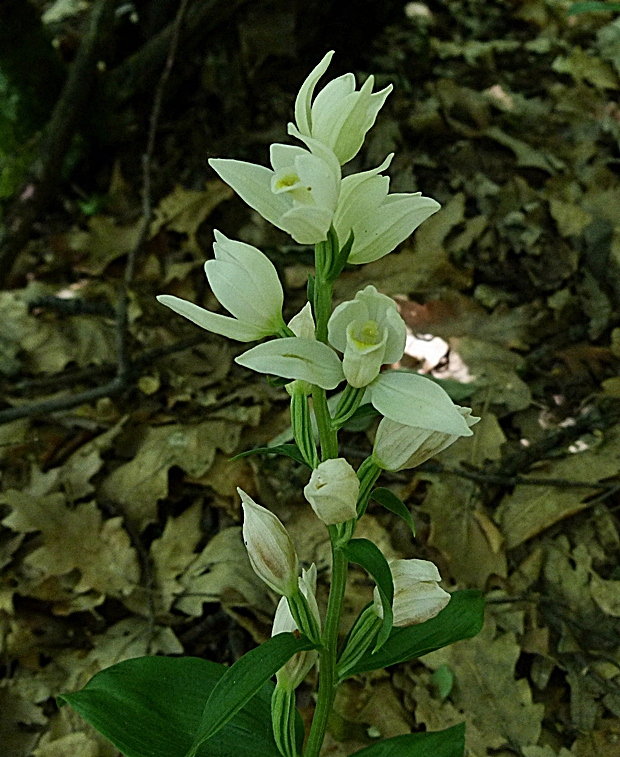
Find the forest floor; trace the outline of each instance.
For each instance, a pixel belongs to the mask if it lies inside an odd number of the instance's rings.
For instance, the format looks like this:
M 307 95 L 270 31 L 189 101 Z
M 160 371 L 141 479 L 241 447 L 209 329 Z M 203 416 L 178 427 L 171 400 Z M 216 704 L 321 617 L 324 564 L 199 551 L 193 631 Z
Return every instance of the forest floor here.
M 340 688 L 325 754 L 343 757 L 378 738 L 466 722 L 469 757 L 620 757 L 620 106 L 620 19 L 609 12 L 567 15 L 568 4 L 541 0 L 435 0 L 399 7 L 359 45 L 347 44 L 346 22 L 322 36 L 319 26 L 302 39 L 297 4 L 257 1 L 239 9 L 188 55 L 180 39 L 149 159 L 151 219 L 145 224 L 142 164 L 158 76 L 97 123 L 86 122 L 64 162 L 67 175 L 14 265 L 9 287 L 0 292 L 0 739 L 3 757 L 115 757 L 118 753 L 67 707 L 59 711 L 53 697 L 82 687 L 93 674 L 116 662 L 143 654 L 197 655 L 228 664 L 269 635 L 275 600 L 251 569 L 240 537 L 237 485 L 274 510 L 292 535 L 303 563 L 317 562 L 323 599 L 328 580 L 328 535 L 302 498 L 306 470 L 292 460 L 231 457 L 288 432 L 287 393 L 232 362 L 245 347 L 202 331 L 158 305 L 154 295 L 166 292 L 215 309 L 201 266 L 211 254 L 214 227 L 265 250 L 286 283 L 285 317 L 302 306 L 312 255 L 244 206 L 207 166 L 208 156 L 266 162 L 269 143 L 284 140 L 297 87 L 330 46 L 336 47 L 332 77 L 349 70 L 395 88 L 351 171 L 375 167 L 392 151 L 391 192 L 421 191 L 443 205 L 399 251 L 373 264 L 344 271 L 334 294 L 339 302 L 369 283 L 396 299 L 411 332 L 403 365 L 439 379 L 453 398 L 482 417 L 471 439 L 461 440 L 419 469 L 384 476 L 383 481 L 411 507 L 417 538 L 394 515 L 371 507 L 360 527 L 388 556 L 435 560 L 448 588 L 481 588 L 487 597 L 487 621 L 479 636 L 403 665 L 350 680 Z M 74 11 L 46 19 L 66 56 L 74 55 L 87 3 L 64 3 Z M 372 596 L 372 581 L 354 570 L 347 594 L 343 630 Z M 371 449 L 373 425 L 346 433 L 341 451 L 355 465 Z M 139 47 L 129 20 L 123 16 L 115 55 Z M 300 689 L 299 705 L 308 717 L 313 707 L 313 678 Z M 133 262 L 123 317 L 117 312 L 129 257 Z M 91 390 L 77 403 L 65 398 Z

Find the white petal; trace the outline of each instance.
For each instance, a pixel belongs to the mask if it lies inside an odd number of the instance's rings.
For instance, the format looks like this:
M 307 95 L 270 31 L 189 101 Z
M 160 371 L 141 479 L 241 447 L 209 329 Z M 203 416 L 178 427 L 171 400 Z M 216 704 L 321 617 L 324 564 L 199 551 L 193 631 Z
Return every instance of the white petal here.
M 391 84 L 379 92 L 370 95 L 374 82 L 374 77 L 370 76 L 364 83 L 359 93 L 359 98 L 343 123 L 336 143 L 333 148 L 342 165 L 346 163 L 356 155 L 361 147 L 368 131 L 374 124 L 378 113 L 393 88 Z
M 441 575 L 436 565 L 432 561 L 417 559 L 398 559 L 390 562 L 390 567 L 393 577 L 394 582 L 404 585 L 418 581 L 441 581 Z
M 360 94 L 354 91 L 355 87 L 355 78 L 353 74 L 347 74 L 329 83 L 318 95 L 312 107 L 312 137 L 334 149 L 340 133 L 350 113 L 359 99 Z
M 411 587 L 406 593 L 394 595 L 394 627 L 400 627 L 423 623 L 438 614 L 450 601 L 450 594 L 439 587 L 435 581 L 430 582 L 421 582 Z
M 339 161 L 331 149 L 326 145 L 320 141 L 302 134 L 297 129 L 293 123 L 288 123 L 288 134 L 303 141 L 312 153 L 323 160 L 329 165 L 330 169 L 339 182 L 341 175 L 341 170 Z
M 235 359 L 238 364 L 259 372 L 291 379 L 300 379 L 327 389 L 334 389 L 343 379 L 342 365 L 335 352 L 325 344 L 312 339 L 290 337 L 275 340 L 261 344 L 244 353 Z
M 372 404 L 381 414 L 399 423 L 461 436 L 469 436 L 473 434 L 464 418 L 445 391 L 431 380 L 420 375 L 403 371 L 386 371 L 380 375 L 369 388 Z
M 350 175 L 344 178 L 341 183 L 338 206 L 334 220 L 334 226 L 341 241 L 346 241 L 352 228 L 362 222 L 372 214 L 373 218 L 377 209 L 386 198 L 389 190 L 389 177 L 379 177 L 378 174 L 388 168 L 393 157 L 391 153 L 382 164 L 376 168 L 368 171 Z
M 400 360 L 403 356 L 406 344 L 407 334 L 407 330 L 406 325 L 402 317 L 396 308 L 387 310 L 386 314 L 386 318 L 388 329 L 388 335 L 384 363 L 394 363 Z
M 310 190 L 315 203 L 319 207 L 328 209 L 333 214 L 337 205 L 340 181 L 338 176 L 334 175 L 328 163 L 314 154 L 308 153 L 296 158 L 295 164 L 300 181 Z
M 330 227 L 333 214 L 327 209 L 309 205 L 301 205 L 290 210 L 282 216 L 279 227 L 288 233 L 300 244 L 315 244 L 325 240 Z
M 368 320 L 367 310 L 363 302 L 356 298 L 355 300 L 350 300 L 340 303 L 334 310 L 328 322 L 328 338 L 331 345 L 340 352 L 344 353 L 347 343 L 347 328 L 350 322 L 354 320 Z
M 296 158 L 300 155 L 306 154 L 306 149 L 292 145 L 277 143 L 273 143 L 270 147 L 270 161 L 275 172 L 279 171 L 286 167 L 294 165 Z
M 277 195 L 271 191 L 271 177 L 273 172 L 266 167 L 246 162 L 227 159 L 209 159 L 209 164 L 228 185 L 251 207 L 268 221 L 277 227 L 281 229 L 281 217 L 292 207 L 292 200 L 286 193 Z
M 273 334 L 273 331 L 265 330 L 262 326 L 244 323 L 232 318 L 208 311 L 192 303 L 171 295 L 159 295 L 157 301 L 190 320 L 205 330 L 222 335 L 235 340 L 245 342 L 253 341 Z
M 311 302 L 307 302 L 301 310 L 289 321 L 288 326 L 295 335 L 295 336 L 310 339 L 315 339 L 315 324 L 312 312 Z
M 353 227 L 355 236 L 352 251 L 348 259 L 349 263 L 358 264 L 367 263 L 379 259 L 390 252 L 403 241 L 425 220 L 440 208 L 440 204 L 430 198 L 411 194 L 389 195 L 375 214 L 358 223 Z
M 297 96 L 295 103 L 295 118 L 299 131 L 308 136 L 311 136 L 311 108 L 312 96 L 317 83 L 328 67 L 334 54 L 333 50 L 327 53 L 316 67 L 311 72 L 302 85 Z
M 281 633 L 288 632 L 295 632 L 298 628 L 290 612 L 289 606 L 286 597 L 282 596 L 276 609 L 273 622 L 271 635 L 274 636 Z

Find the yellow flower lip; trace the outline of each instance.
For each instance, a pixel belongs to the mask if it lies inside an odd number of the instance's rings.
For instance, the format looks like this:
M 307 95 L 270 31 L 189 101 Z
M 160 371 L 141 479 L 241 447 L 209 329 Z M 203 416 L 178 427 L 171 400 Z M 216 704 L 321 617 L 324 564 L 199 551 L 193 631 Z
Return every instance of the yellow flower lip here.
M 363 349 L 374 346 L 378 343 L 379 330 L 377 321 L 373 320 L 367 320 L 362 326 L 356 335 L 351 334 L 351 339 L 359 349 Z
M 274 188 L 276 191 L 281 190 L 286 190 L 291 188 L 298 184 L 300 180 L 298 176 L 293 173 L 289 173 L 291 174 L 286 174 L 277 178 Z

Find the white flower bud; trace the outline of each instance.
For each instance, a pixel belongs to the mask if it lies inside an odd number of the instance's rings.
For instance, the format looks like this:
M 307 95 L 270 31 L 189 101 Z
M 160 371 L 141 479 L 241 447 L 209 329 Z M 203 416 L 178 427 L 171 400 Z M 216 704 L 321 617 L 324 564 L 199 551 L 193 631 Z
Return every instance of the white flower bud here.
M 309 671 L 318 659 L 318 653 L 315 649 L 303 652 L 297 653 L 276 673 L 278 683 L 294 689 L 302 683 Z M 317 622 L 318 629 L 320 626 L 320 617 L 315 595 L 316 589 L 317 566 L 313 563 L 309 570 L 302 570 L 302 575 L 299 579 L 299 588 L 307 600 L 311 611 Z M 299 629 L 293 618 L 286 597 L 282 597 L 276 610 L 272 628 L 272 636 L 285 632 L 293 632 Z
M 436 616 L 450 601 L 450 594 L 442 589 L 438 584 L 441 579 L 438 569 L 431 561 L 417 559 L 391 561 L 390 566 L 394 583 L 393 622 L 394 627 L 404 627 L 422 623 Z M 383 608 L 378 590 L 375 587 L 374 598 L 374 607 L 378 616 L 383 619 Z
M 344 374 L 349 384 L 357 388 L 368 386 L 379 374 L 381 365 L 399 361 L 403 354 L 406 340 L 406 326 L 397 309 L 396 303 L 391 298 L 379 293 L 374 286 L 370 285 L 363 290 L 357 293 L 354 300 L 344 302 L 337 306 L 329 320 L 328 333 L 330 343 L 338 350 L 344 354 L 343 363 Z
M 294 546 L 286 529 L 277 517 L 267 509 L 259 505 L 238 487 L 237 489 L 242 501 L 244 515 L 243 530 L 243 538 L 252 567 L 259 577 L 274 591 L 287 597 L 294 594 L 298 587 L 298 559 Z
M 385 470 L 396 471 L 417 466 L 445 449 L 453 443 L 461 436 L 467 436 L 466 431 L 481 419 L 471 415 L 471 409 L 466 407 L 454 406 L 467 423 L 467 428 L 460 434 L 452 434 L 414 426 L 408 426 L 387 418 L 383 418 L 380 423 L 375 437 L 373 451 L 373 458 L 378 465 Z
M 309 482 L 304 489 L 304 494 L 317 516 L 327 525 L 341 523 L 356 517 L 357 513 L 356 507 L 360 484 L 357 475 L 354 470 L 344 458 L 337 458 L 324 461 L 313 471 Z

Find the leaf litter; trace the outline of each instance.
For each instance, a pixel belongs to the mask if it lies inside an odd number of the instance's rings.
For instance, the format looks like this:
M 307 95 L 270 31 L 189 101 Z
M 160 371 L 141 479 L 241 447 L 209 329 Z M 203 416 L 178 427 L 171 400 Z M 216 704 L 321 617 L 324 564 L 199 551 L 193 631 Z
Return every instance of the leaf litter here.
M 391 515 L 371 505 L 364 527 L 388 557 L 420 557 L 437 561 L 447 588 L 481 587 L 490 603 L 481 635 L 394 669 L 357 677 L 342 687 L 324 754 L 344 757 L 380 737 L 466 722 L 470 757 L 619 757 L 620 731 L 619 403 L 620 189 L 617 166 L 620 143 L 620 22 L 607 13 L 565 16 L 565 8 L 535 0 L 517 5 L 457 1 L 408 5 L 405 17 L 375 30 L 366 57 L 350 61 L 352 69 L 395 84 L 395 90 L 355 170 L 369 168 L 398 146 L 392 177 L 394 191 L 425 191 L 443 206 L 396 255 L 345 273 L 335 287 L 338 302 L 370 283 L 396 299 L 409 328 L 412 348 L 401 365 L 428 373 L 483 418 L 473 438 L 460 441 L 417 471 L 386 475 L 382 481 L 406 501 L 417 524 L 417 540 Z M 240 536 L 237 485 L 271 505 L 291 532 L 303 563 L 317 562 L 322 601 L 330 568 L 327 536 L 299 495 L 308 475 L 290 460 L 229 460 L 237 452 L 267 443 L 286 429 L 286 395 L 232 364 L 240 346 L 206 335 L 203 342 L 164 356 L 141 371 L 136 392 L 51 415 L 0 425 L 0 739 L 7 757 L 116 757 L 115 750 L 66 708 L 57 711 L 52 697 L 80 686 L 107 665 L 142 654 L 197 654 L 228 663 L 269 634 L 275 599 L 252 572 Z M 294 86 L 277 71 L 295 59 L 295 9 L 282 39 L 275 42 L 269 12 L 249 17 L 240 25 L 241 49 L 226 29 L 201 60 L 199 103 L 209 105 L 171 128 L 181 134 L 158 147 L 169 174 L 157 189 L 158 201 L 129 299 L 129 333 L 135 350 L 162 349 L 197 333 L 194 327 L 162 313 L 153 297 L 162 290 L 216 309 L 201 272 L 215 225 L 266 250 L 287 282 L 287 309 L 295 313 L 310 270 L 308 250 L 292 248 L 253 214 L 243 215 L 227 187 L 204 173 L 205 154 L 261 160 L 267 128 L 292 106 Z M 115 308 L 122 262 L 141 232 L 139 193 L 132 147 L 117 145 L 113 175 L 103 169 L 96 185 L 109 187 L 103 207 L 90 217 L 68 212 L 64 229 L 47 232 L 45 252 L 28 248 L 33 274 L 19 288 L 0 292 L 0 368 L 5 406 L 16 407 L 91 383 L 76 371 L 108 370 L 116 361 L 114 325 L 108 317 L 36 306 L 45 296 Z M 372 597 L 372 583 L 363 571 L 352 570 L 341 631 Z M 353 462 L 370 448 L 374 425 L 347 434 L 344 449 Z M 300 709 L 306 716 L 312 708 L 311 681 L 300 690 Z

